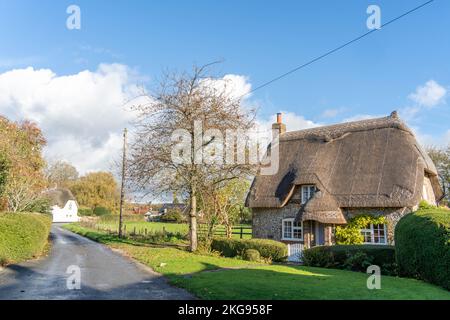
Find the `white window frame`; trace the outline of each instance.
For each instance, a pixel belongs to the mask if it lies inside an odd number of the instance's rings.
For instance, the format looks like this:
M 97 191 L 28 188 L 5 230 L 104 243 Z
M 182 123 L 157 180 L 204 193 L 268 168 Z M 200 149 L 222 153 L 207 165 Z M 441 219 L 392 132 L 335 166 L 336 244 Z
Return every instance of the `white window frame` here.
M 364 244 L 379 245 L 388 245 L 387 232 L 387 228 L 386 224 L 381 224 L 383 225 L 384 233 L 384 243 L 379 243 L 381 242 L 375 243 L 375 239 L 374 224 L 370 223 L 370 228 L 361 229 L 361 234 L 364 233 L 370 233 L 371 238 L 371 242 L 368 242 L 364 241 Z
M 310 200 L 316 191 L 316 186 L 314 185 L 302 185 L 301 188 L 301 204 L 306 204 L 308 200 Z M 304 194 L 305 190 L 308 195 L 307 199 L 304 198 Z
M 303 234 L 304 236 L 303 229 L 303 222 L 296 222 L 301 224 L 299 225 L 301 226 L 294 226 L 295 220 L 294 218 L 289 218 L 285 219 L 282 219 L 282 240 L 295 241 L 303 241 Z M 285 237 L 285 222 L 290 222 L 291 224 L 291 237 Z M 294 230 L 300 230 L 301 234 L 301 238 L 294 238 Z

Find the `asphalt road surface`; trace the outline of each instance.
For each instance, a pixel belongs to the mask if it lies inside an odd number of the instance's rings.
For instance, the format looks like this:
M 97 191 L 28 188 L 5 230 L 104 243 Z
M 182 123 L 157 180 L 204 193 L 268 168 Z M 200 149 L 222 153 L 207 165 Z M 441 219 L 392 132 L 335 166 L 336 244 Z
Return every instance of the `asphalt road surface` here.
M 52 248 L 48 257 L 41 259 L 11 266 L 0 271 L 0 300 L 14 300 L 18 299 L 37 300 L 58 300 L 75 299 L 79 300 L 140 299 L 150 300 L 165 299 L 193 299 L 191 295 L 184 290 L 168 285 L 164 278 L 149 269 L 126 258 L 102 245 L 63 229 L 57 225 L 53 225 L 51 234 L 52 240 Z M 81 288 L 77 290 L 74 280 L 79 270 L 81 281 Z M 76 289 L 68 289 L 67 282 L 70 287 Z

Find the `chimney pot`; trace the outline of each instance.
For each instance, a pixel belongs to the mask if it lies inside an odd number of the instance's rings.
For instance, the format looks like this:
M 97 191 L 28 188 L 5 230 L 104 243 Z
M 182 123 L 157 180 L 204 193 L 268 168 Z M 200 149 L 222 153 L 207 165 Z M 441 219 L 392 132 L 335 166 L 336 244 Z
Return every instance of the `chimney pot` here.
M 277 123 L 280 124 L 282 123 L 282 113 L 277 113 Z

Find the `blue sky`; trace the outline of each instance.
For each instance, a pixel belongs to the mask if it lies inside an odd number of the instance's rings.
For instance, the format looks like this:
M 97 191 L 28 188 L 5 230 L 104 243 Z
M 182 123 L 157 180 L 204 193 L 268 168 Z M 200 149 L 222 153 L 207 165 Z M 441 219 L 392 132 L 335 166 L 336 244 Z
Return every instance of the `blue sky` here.
M 10 1 L 0 0 L 0 74 L 32 66 L 34 70 L 47 69 L 55 73 L 50 78 L 79 74 L 83 69 L 96 73 L 100 64 L 120 64 L 128 67 L 126 82 L 141 82 L 150 87 L 164 69 L 179 70 L 190 69 L 193 63 L 202 64 L 223 59 L 216 72 L 245 76 L 248 82 L 255 87 L 367 31 L 366 22 L 368 4 L 380 5 L 383 23 L 420 4 L 426 0 L 276 1 L 148 1 L 60 0 L 28 1 L 20 0 Z M 333 55 L 252 94 L 250 100 L 260 107 L 260 118 L 264 119 L 281 110 L 316 124 L 326 124 L 369 115 L 386 115 L 395 109 L 401 110 L 424 143 L 446 144 L 450 139 L 450 113 L 446 98 L 450 83 L 450 42 L 448 38 L 450 27 L 450 1 L 438 0 L 431 4 Z M 66 9 L 71 3 L 81 7 L 81 30 L 68 30 L 65 25 L 67 17 Z M 426 96 L 427 88 L 439 96 L 428 104 L 412 96 L 421 85 Z M 2 107 L 0 95 L 0 113 L 14 117 L 13 108 Z M 64 127 L 48 139 L 57 144 L 57 136 L 64 135 Z M 120 124 L 116 124 L 109 129 L 119 135 Z M 94 164 L 79 164 L 87 170 L 97 168 Z M 102 141 L 91 141 L 92 148 L 101 145 Z M 33 108 L 33 113 L 19 113 L 39 117 Z M 68 104 L 66 112 L 75 112 Z

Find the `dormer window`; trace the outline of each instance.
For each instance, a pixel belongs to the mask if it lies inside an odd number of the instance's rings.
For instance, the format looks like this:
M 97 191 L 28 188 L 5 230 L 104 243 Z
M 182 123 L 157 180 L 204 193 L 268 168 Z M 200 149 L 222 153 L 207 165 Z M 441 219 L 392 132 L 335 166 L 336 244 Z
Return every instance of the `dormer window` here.
M 306 204 L 309 199 L 311 199 L 316 191 L 316 189 L 315 185 L 302 185 L 301 188 L 301 204 Z

